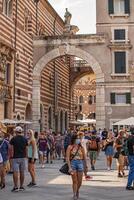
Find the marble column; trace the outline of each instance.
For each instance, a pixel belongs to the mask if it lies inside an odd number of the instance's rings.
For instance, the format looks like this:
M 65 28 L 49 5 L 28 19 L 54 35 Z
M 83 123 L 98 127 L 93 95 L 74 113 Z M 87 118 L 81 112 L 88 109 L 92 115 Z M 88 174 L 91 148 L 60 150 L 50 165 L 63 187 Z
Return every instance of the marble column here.
M 96 88 L 96 127 L 97 129 L 102 128 L 100 129 L 105 128 L 105 91 L 104 84 L 101 84 L 97 83 Z

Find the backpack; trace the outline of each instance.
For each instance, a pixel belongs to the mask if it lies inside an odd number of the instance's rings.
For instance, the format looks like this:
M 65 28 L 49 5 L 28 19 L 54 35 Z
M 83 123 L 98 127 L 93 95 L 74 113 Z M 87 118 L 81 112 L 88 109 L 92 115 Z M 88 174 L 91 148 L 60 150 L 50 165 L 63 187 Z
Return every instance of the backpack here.
M 98 149 L 98 145 L 96 139 L 95 137 L 95 139 L 91 139 L 90 143 L 89 144 L 89 150 L 97 150 Z

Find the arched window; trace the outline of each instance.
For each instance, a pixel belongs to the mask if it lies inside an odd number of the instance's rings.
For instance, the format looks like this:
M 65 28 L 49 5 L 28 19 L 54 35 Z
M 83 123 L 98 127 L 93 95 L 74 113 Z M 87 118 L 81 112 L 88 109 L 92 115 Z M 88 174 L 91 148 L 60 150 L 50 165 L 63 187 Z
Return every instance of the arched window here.
M 75 99 L 77 105 L 79 103 L 79 99 L 77 95 L 76 97 L 76 101 Z
M 25 119 L 29 121 L 33 120 L 32 119 L 32 112 L 31 105 L 28 103 L 26 107 L 25 115 Z
M 40 104 L 40 121 L 39 119 L 40 125 L 40 131 L 43 131 L 44 127 L 44 109 L 43 104 Z
M 17 120 L 21 120 L 20 114 L 17 114 L 17 118 L 16 116 Z
M 65 112 L 65 130 L 69 129 L 68 128 L 68 112 Z
M 96 96 L 94 96 L 94 103 L 96 103 Z
M 88 98 L 88 102 L 90 106 L 93 102 L 93 98 L 91 94 Z
M 32 25 L 32 15 L 27 8 L 26 10 L 25 8 L 24 19 L 24 31 L 31 35 L 33 34 Z
M 60 130 L 63 134 L 63 111 L 61 111 L 60 114 Z
M 3 12 L 6 16 L 11 17 L 12 17 L 13 7 L 13 0 L 3 0 Z
M 48 111 L 48 128 L 51 129 L 52 129 L 52 108 L 50 107 Z
M 84 99 L 82 95 L 79 97 L 79 102 L 81 105 L 84 101 Z

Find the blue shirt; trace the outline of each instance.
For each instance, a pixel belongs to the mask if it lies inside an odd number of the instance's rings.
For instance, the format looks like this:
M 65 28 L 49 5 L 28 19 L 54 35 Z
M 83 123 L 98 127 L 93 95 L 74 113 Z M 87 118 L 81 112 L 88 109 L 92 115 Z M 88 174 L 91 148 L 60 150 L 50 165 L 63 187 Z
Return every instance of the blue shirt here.
M 8 159 L 9 143 L 8 141 L 4 139 L 3 141 L 0 141 L 0 152 L 2 156 L 3 160 L 3 162 L 6 162 Z

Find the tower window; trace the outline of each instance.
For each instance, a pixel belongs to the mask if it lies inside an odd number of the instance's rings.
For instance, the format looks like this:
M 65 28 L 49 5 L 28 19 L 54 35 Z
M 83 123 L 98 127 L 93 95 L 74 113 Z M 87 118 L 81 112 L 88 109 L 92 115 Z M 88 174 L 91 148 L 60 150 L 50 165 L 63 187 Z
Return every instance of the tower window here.
M 115 68 L 115 73 L 119 74 L 122 73 L 126 73 L 126 52 L 122 51 L 123 52 L 114 52 L 114 56 Z
M 84 99 L 83 96 L 80 96 L 79 99 L 79 103 L 82 104 L 84 103 Z
M 120 14 L 125 13 L 125 1 L 123 0 L 114 0 L 114 13 L 116 14 Z
M 108 0 L 108 4 L 109 12 L 110 15 L 113 14 L 117 15 L 120 14 L 118 15 L 123 14 L 130 14 L 130 0 Z
M 114 40 L 125 40 L 126 36 L 125 38 L 125 29 L 115 29 L 114 32 Z
M 128 93 L 111 93 L 111 104 L 131 104 L 131 93 L 130 92 Z

